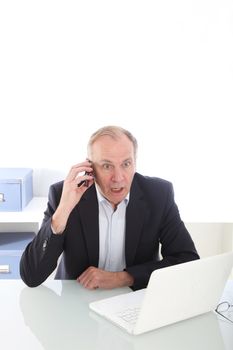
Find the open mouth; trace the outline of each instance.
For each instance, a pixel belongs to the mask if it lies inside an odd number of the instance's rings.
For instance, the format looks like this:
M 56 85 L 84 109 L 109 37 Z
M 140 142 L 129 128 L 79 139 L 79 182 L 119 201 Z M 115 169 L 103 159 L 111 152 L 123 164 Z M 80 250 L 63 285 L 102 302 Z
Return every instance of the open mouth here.
M 118 188 L 111 188 L 111 192 L 114 193 L 118 194 L 122 192 L 124 188 L 122 187 Z

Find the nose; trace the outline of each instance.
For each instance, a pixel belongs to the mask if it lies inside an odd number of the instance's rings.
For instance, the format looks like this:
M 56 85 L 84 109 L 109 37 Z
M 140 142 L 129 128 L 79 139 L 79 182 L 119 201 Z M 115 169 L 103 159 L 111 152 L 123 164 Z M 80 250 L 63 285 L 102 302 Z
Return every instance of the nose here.
M 112 181 L 116 182 L 120 182 L 122 181 L 124 177 L 123 178 L 123 173 L 121 168 L 115 168 L 113 172 L 112 179 Z

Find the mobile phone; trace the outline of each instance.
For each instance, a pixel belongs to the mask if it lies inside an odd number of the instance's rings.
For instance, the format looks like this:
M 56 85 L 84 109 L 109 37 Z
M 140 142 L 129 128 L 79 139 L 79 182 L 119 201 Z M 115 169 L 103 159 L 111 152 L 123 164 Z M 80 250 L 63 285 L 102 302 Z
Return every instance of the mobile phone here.
M 88 187 L 89 185 L 89 180 L 84 180 L 80 182 L 77 186 L 78 187 L 82 186 L 84 184 L 85 187 Z M 93 172 L 88 172 L 86 170 L 84 175 L 92 175 L 93 177 Z

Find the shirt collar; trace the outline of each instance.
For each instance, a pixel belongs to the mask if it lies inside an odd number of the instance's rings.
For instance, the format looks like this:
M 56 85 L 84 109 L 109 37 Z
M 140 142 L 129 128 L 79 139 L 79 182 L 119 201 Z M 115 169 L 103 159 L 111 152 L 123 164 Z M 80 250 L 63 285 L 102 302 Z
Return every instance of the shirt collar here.
M 105 202 L 110 203 L 101 193 L 99 190 L 98 186 L 95 182 L 95 186 L 97 195 L 98 203 L 100 204 L 101 202 Z M 125 205 L 127 206 L 127 205 L 129 201 L 130 193 L 128 193 L 124 199 L 123 199 L 121 203 L 124 201 Z

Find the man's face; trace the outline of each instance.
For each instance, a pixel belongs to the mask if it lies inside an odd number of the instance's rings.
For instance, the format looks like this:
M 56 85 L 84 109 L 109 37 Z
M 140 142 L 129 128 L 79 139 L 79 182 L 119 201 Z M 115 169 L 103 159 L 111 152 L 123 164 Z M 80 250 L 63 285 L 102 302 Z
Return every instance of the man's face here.
M 120 138 L 116 140 L 107 135 L 103 136 L 96 140 L 92 146 L 91 153 L 91 162 L 92 160 L 95 176 L 95 180 L 99 188 L 101 193 L 114 207 L 122 201 L 129 192 L 130 190 L 136 167 L 135 157 L 133 144 L 123 133 Z

